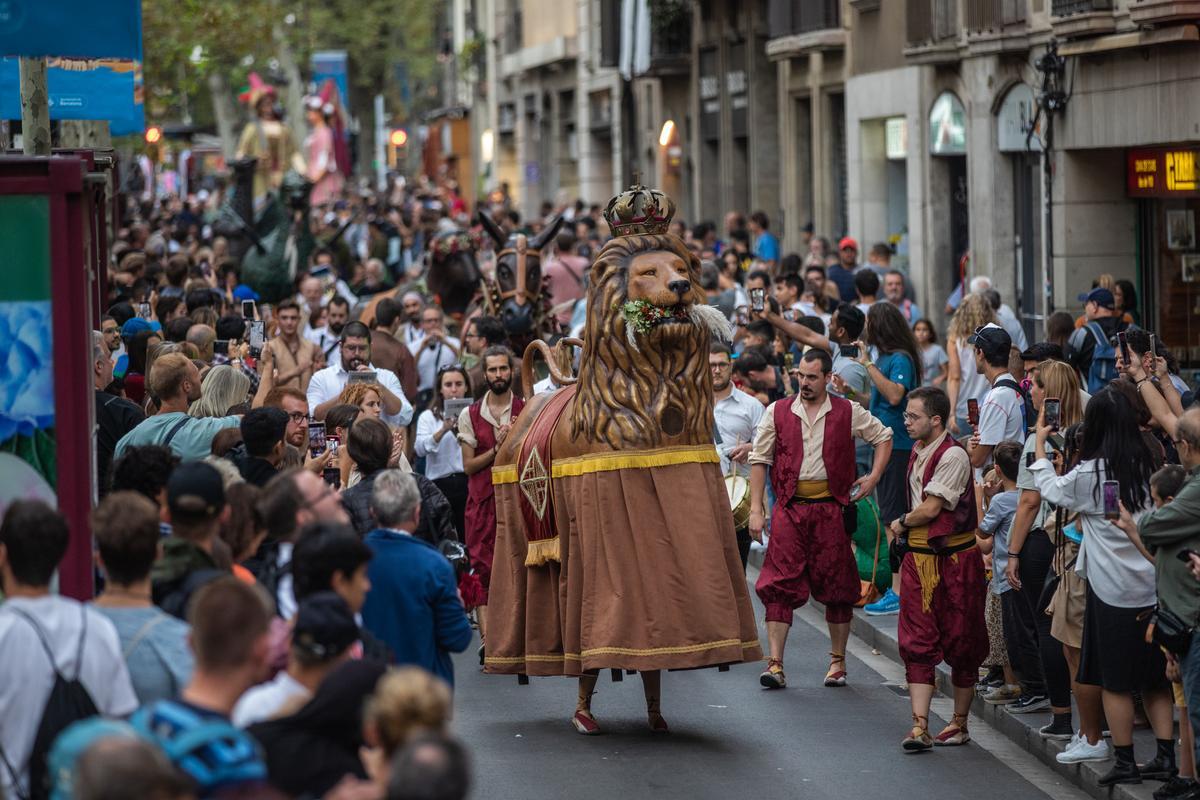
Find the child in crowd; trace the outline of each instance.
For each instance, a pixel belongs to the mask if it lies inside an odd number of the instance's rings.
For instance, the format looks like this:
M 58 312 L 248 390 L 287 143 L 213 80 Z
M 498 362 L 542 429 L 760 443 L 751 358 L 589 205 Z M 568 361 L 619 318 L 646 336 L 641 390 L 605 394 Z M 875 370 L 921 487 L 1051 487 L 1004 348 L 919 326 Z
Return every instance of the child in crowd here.
M 992 579 L 988 606 L 1003 605 L 1003 596 L 1012 590 L 1004 574 L 1008 561 L 1008 533 L 1017 509 L 1019 494 L 1016 485 L 1022 445 L 1011 440 L 998 444 L 994 452 L 995 467 L 988 472 L 982 486 L 978 487 L 979 503 L 986 511 L 978 526 L 976 535 L 982 552 L 991 554 L 992 566 Z M 1004 672 L 1004 683 L 984 694 L 984 701 L 995 705 L 1012 703 L 1021 696 L 1021 689 L 1008 657 L 999 660 Z M 985 617 L 989 626 L 989 641 L 1003 641 L 1002 617 L 993 610 Z M 992 650 L 998 650 L 994 643 Z
M 926 319 L 918 319 L 913 326 L 913 332 L 921 351 L 922 365 L 923 385 L 944 388 L 948 375 L 948 356 L 946 352 L 937 341 L 937 334 L 930 321 Z

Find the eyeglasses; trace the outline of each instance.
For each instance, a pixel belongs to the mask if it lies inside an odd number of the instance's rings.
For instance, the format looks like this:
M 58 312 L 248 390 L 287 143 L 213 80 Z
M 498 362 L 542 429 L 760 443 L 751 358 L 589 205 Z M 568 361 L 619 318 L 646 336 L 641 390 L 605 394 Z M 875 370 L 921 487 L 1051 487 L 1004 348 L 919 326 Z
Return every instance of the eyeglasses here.
M 307 414 L 302 412 L 290 412 L 288 415 L 291 422 L 299 423 L 307 420 L 308 418 Z
M 920 415 L 909 412 L 904 412 L 902 416 L 906 422 L 915 422 L 927 418 L 923 415 Z

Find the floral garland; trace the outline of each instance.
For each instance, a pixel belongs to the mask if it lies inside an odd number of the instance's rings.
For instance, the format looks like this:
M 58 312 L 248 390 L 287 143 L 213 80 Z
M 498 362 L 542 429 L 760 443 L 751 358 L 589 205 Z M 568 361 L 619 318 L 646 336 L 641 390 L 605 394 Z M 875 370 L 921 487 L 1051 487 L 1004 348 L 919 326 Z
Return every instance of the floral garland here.
M 673 316 L 673 310 L 658 306 L 645 300 L 632 300 L 625 303 L 623 307 L 624 316 L 628 324 L 632 325 L 637 332 L 646 335 L 659 322 Z
M 478 236 L 468 231 L 439 237 L 432 242 L 431 250 L 435 260 L 440 261 L 450 256 L 461 252 L 473 254 L 478 250 Z

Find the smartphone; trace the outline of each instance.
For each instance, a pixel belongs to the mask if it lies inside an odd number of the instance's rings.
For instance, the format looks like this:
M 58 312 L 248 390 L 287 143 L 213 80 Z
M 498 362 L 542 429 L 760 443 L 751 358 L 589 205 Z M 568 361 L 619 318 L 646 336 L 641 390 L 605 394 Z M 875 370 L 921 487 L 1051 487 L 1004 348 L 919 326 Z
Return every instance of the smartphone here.
M 747 312 L 743 307 L 737 310 L 737 324 L 744 327 L 749 324 L 749 317 Z
M 980 421 L 980 412 L 978 400 L 971 397 L 968 401 L 968 422 L 973 428 L 978 426 Z
M 1045 398 L 1043 405 L 1044 419 L 1046 424 L 1053 430 L 1058 430 L 1061 420 L 1061 406 L 1060 399 L 1056 398 Z
M 326 434 L 325 438 L 327 447 L 326 449 L 336 456 L 340 443 L 340 437 L 335 434 Z
M 340 487 L 340 469 L 335 466 L 328 466 L 323 469 L 322 474 L 323 480 L 330 486 L 336 489 Z
M 138 310 L 138 317 L 145 320 L 150 320 L 152 315 L 150 303 L 139 303 Z
M 840 355 L 850 359 L 857 359 L 860 354 L 860 349 L 857 345 L 849 344 L 844 344 L 839 346 Z
M 751 307 L 753 311 L 760 312 L 765 309 L 765 304 L 766 294 L 765 289 L 759 288 L 752 288 L 749 293 L 751 302 Z
M 256 358 L 261 355 L 262 349 L 265 343 L 265 330 L 264 323 L 260 320 L 251 320 L 249 323 L 248 343 L 250 348 L 250 355 Z
M 242 316 L 249 321 L 255 318 L 255 302 L 252 300 L 243 300 L 241 304 L 242 306 Z
M 1119 482 L 1112 480 L 1107 480 L 1102 483 L 1104 513 L 1104 517 L 1109 520 L 1116 520 L 1120 518 L 1119 494 Z
M 1031 452 L 1026 453 L 1026 468 L 1032 467 L 1036 460 L 1036 455 L 1033 451 L 1029 451 Z
M 327 444 L 326 430 L 323 422 L 310 421 L 308 429 L 309 448 L 313 457 L 319 456 L 325 451 Z
M 457 399 L 449 398 L 444 400 L 443 413 L 443 418 L 457 420 L 460 416 L 462 411 L 467 408 L 472 404 L 472 400 L 465 398 Z
M 1126 364 L 1130 364 L 1130 353 L 1126 333 L 1123 331 L 1117 334 L 1118 345 L 1121 352 L 1122 358 Z
M 214 340 L 213 349 L 214 354 L 228 355 L 230 340 Z
M 377 383 L 377 372 L 373 371 L 353 371 L 349 373 L 347 383 Z
M 1197 554 L 1195 551 L 1189 548 L 1185 548 L 1177 552 L 1176 558 L 1182 562 L 1189 563 L 1190 557 Z
M 792 309 L 787 309 L 783 311 L 782 316 L 786 321 L 795 321 L 796 317 L 796 312 Z

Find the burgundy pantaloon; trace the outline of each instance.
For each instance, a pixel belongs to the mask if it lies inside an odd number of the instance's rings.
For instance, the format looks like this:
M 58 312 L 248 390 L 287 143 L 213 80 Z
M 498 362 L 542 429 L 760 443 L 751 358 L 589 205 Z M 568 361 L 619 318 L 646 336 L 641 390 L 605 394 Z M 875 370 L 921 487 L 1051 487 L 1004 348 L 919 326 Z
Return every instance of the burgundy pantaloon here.
M 765 561 L 756 585 L 756 592 L 766 608 L 766 621 L 791 624 L 794 610 L 807 602 L 810 595 L 825 605 L 827 623 L 850 623 L 853 605 L 859 598 L 861 589 L 850 537 L 845 531 L 842 506 L 835 502 L 802 503 L 794 500 L 778 503 L 774 509 Z
M 982 559 L 977 546 L 953 554 L 937 556 L 940 579 L 934 591 L 929 611 L 923 609 L 922 591 L 913 553 L 905 553 L 901 569 L 901 599 L 898 628 L 899 652 L 904 663 L 907 682 L 934 685 L 935 667 L 944 660 L 951 668 L 953 686 L 961 688 L 973 687 L 978 679 L 978 670 L 990 650 L 985 620 L 985 575 Z

